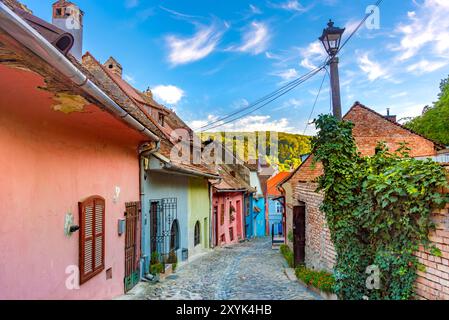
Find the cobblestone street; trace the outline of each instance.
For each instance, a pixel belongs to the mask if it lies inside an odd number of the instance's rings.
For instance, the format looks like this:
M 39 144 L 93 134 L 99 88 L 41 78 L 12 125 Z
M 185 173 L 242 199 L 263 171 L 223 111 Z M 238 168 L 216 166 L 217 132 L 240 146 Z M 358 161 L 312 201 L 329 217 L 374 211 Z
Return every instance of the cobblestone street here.
M 305 288 L 296 281 L 291 281 L 286 275 L 284 270 L 287 266 L 284 259 L 277 250 L 271 250 L 271 239 L 259 239 L 226 248 L 219 248 L 186 265 L 162 282 L 154 284 L 148 283 L 141 283 L 123 298 L 127 299 L 172 300 L 200 300 L 204 299 L 213 300 L 301 300 L 321 299 L 317 295 Z

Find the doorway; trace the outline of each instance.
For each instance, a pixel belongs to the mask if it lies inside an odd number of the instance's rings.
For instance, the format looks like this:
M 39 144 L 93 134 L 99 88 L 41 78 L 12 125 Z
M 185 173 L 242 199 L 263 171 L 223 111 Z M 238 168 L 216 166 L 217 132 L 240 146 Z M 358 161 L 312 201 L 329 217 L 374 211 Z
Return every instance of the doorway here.
M 293 245 L 294 249 L 294 258 L 295 266 L 303 265 L 305 262 L 305 253 L 306 233 L 305 212 L 306 210 L 305 203 L 302 203 L 298 206 L 294 206 L 293 211 L 293 229 L 294 241 Z
M 139 281 L 140 276 L 139 265 L 139 254 L 138 245 L 140 232 L 139 229 L 139 224 L 140 202 L 125 203 L 126 208 L 125 217 L 126 217 L 125 224 L 126 231 L 125 236 L 125 280 L 124 278 L 125 286 L 125 292 L 131 290 Z

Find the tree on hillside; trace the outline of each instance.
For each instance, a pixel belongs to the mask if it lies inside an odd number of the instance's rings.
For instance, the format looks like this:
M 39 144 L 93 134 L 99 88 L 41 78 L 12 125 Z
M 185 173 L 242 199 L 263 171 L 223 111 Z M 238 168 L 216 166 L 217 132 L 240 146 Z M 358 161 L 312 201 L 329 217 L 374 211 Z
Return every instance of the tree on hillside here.
M 438 101 L 434 103 L 434 105 L 430 107 L 421 115 L 406 123 L 405 126 L 429 138 L 437 141 L 445 145 L 449 145 L 449 77 L 441 81 L 440 88 L 441 91 L 438 96 Z

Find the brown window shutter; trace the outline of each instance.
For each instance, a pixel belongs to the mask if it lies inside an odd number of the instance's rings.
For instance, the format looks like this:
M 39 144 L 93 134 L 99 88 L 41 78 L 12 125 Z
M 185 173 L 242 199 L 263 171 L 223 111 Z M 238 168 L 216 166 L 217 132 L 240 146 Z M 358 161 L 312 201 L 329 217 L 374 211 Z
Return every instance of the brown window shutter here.
M 80 279 L 80 284 L 84 283 L 104 270 L 105 265 L 104 261 L 105 257 L 105 200 L 98 196 L 93 196 L 79 203 L 80 233 L 79 236 L 79 257 Z

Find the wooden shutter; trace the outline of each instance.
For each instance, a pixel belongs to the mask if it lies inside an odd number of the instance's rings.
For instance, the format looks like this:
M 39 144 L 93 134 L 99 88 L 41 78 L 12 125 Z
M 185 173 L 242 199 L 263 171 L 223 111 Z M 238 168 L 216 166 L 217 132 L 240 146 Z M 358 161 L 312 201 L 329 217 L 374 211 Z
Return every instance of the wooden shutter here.
M 80 284 L 82 284 L 101 272 L 105 266 L 104 260 L 105 254 L 105 200 L 98 196 L 93 196 L 79 203 L 80 232 L 79 237 L 79 257 L 80 279 Z

